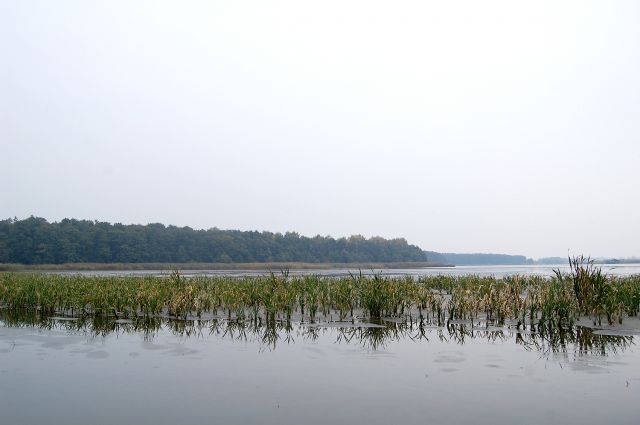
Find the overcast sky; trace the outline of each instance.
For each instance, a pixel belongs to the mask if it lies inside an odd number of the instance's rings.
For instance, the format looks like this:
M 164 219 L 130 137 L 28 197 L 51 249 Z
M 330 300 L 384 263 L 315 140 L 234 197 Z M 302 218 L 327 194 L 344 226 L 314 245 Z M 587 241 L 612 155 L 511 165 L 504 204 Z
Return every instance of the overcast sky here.
M 403 237 L 427 250 L 450 252 L 502 252 L 536 257 L 572 253 L 613 256 L 640 256 L 640 2 L 634 1 L 361 1 L 213 1 L 0 1 L 0 218 L 39 216 L 55 221 L 68 217 L 127 223 L 159 222 L 197 228 L 292 231 L 310 235 Z

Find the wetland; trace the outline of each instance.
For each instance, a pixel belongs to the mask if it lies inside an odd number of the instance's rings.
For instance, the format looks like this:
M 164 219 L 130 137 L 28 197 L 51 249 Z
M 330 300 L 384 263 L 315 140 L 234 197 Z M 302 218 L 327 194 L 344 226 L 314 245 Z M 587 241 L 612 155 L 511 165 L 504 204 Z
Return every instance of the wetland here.
M 108 275 L 0 273 L 0 409 L 3 423 L 123 423 L 323 423 L 329 422 L 406 423 L 636 423 L 640 381 L 639 319 L 640 276 L 605 273 L 585 258 L 574 258 L 569 269 L 548 275 L 387 275 L 377 272 L 327 276 L 281 272 L 256 275 L 188 275 L 178 272 L 156 275 Z

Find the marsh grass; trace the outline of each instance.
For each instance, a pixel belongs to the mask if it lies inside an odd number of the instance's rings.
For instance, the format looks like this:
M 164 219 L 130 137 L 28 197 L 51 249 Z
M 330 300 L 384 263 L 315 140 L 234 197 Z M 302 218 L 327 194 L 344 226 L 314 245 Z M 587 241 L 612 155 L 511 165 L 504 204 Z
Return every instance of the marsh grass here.
M 621 279 L 607 276 L 600 267 L 597 267 L 592 259 L 582 256 L 569 257 L 570 273 L 564 274 L 555 269 L 556 280 L 565 286 L 571 285 L 573 289 L 573 300 L 578 305 L 572 309 L 577 311 L 581 314 L 586 315 L 592 318 L 594 325 L 601 325 L 604 317 L 610 325 L 616 322 L 621 323 L 625 315 L 633 316 L 637 315 L 638 305 L 638 278 Z
M 13 273 L 0 273 L 0 309 L 34 311 L 42 315 L 58 315 L 74 317 L 135 318 L 212 319 L 243 320 L 259 325 L 283 320 L 307 323 L 345 321 L 354 323 L 392 318 L 413 323 L 428 321 L 443 326 L 452 321 L 467 321 L 472 325 L 479 323 L 502 325 L 508 324 L 520 329 L 571 329 L 580 317 L 588 315 L 598 326 L 605 320 L 610 324 L 622 322 L 625 317 L 637 316 L 640 306 L 640 276 L 620 277 L 605 276 L 588 258 L 571 258 L 571 274 L 558 273 L 550 278 L 535 276 L 512 276 L 503 278 L 471 276 L 425 276 L 418 279 L 387 277 L 378 272 L 370 276 L 359 273 L 345 277 L 291 276 L 287 270 L 260 276 L 238 277 L 223 276 L 186 278 L 176 271 L 168 275 L 158 276 L 127 277 Z

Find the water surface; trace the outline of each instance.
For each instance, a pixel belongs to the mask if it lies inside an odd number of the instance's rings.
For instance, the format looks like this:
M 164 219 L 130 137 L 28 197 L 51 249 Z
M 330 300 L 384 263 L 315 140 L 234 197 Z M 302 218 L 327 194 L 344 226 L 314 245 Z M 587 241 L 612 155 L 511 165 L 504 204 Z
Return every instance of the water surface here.
M 508 328 L 454 323 L 444 327 L 390 322 L 375 324 L 312 324 L 278 323 L 272 326 L 224 321 L 129 320 L 40 318 L 31 322 L 4 317 L 0 322 L 0 422 L 8 424 L 194 424 L 213 423 L 236 424 L 325 424 L 329 423 L 408 424 L 472 423 L 477 424 L 606 423 L 637 424 L 640 395 L 640 351 L 633 336 L 600 335 L 585 328 L 561 338 Z
M 405 269 L 388 269 L 360 270 L 364 274 L 370 275 L 381 272 L 385 276 L 393 277 L 398 276 L 409 276 L 418 277 L 423 276 L 444 275 L 463 276 L 470 275 L 502 277 L 512 275 L 530 275 L 553 276 L 556 269 L 568 273 L 570 270 L 568 264 L 560 264 L 558 265 L 503 265 L 481 266 L 434 267 Z M 166 275 L 171 271 L 162 270 L 93 271 L 55 271 L 56 274 L 76 274 L 92 276 L 125 276 Z M 191 270 L 185 269 L 179 271 L 186 276 L 248 276 L 263 275 L 269 273 L 268 269 L 260 270 Z M 618 276 L 626 276 L 640 274 L 640 264 L 606 264 L 598 265 L 607 275 Z M 359 269 L 293 269 L 288 272 L 293 275 L 347 276 L 351 273 L 360 273 Z

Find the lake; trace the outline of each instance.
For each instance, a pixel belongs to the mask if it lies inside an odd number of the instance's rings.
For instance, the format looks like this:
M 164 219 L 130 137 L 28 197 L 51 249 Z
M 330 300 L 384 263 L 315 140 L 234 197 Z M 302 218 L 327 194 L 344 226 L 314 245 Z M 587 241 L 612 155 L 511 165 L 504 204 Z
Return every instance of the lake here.
M 574 424 L 638 424 L 640 392 L 640 357 L 635 330 L 620 333 L 596 332 L 578 326 L 575 332 L 561 335 L 544 335 L 485 324 L 450 323 L 446 326 L 388 321 L 377 323 L 275 323 L 271 325 L 221 320 L 181 321 L 165 319 L 126 320 L 13 317 L 0 310 L 0 423 L 13 425 L 42 424 L 258 424 L 332 424 L 355 423 L 380 424 Z
M 568 263 L 558 265 L 502 265 L 480 266 L 432 267 L 427 268 L 362 270 L 363 274 L 369 275 L 380 272 L 384 275 L 392 277 L 399 276 L 450 275 L 464 276 L 468 275 L 491 276 L 501 277 L 512 275 L 533 275 L 552 276 L 557 269 L 569 273 Z M 136 276 L 169 274 L 170 270 L 156 270 L 90 271 L 56 271 L 51 273 L 62 274 L 77 274 L 91 276 L 95 275 L 106 276 Z M 184 269 L 179 271 L 185 276 L 246 276 L 263 275 L 270 270 L 195 270 Z M 598 265 L 606 274 L 618 276 L 626 276 L 640 274 L 640 264 L 606 264 Z M 350 273 L 358 273 L 359 269 L 290 269 L 290 275 L 308 275 L 313 274 L 325 276 L 344 276 Z M 281 270 L 273 270 L 279 273 Z

